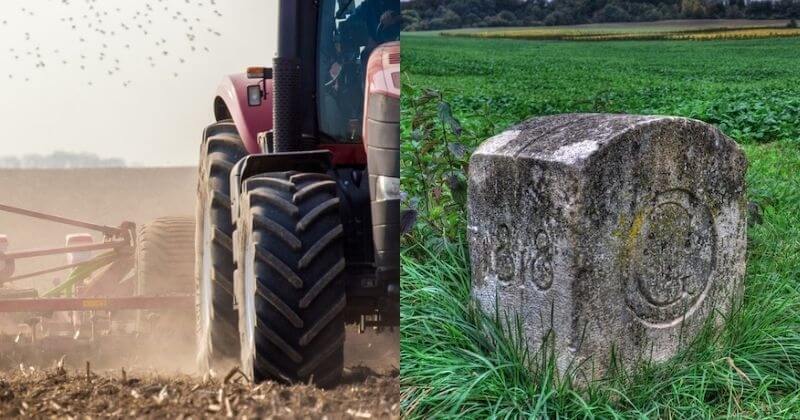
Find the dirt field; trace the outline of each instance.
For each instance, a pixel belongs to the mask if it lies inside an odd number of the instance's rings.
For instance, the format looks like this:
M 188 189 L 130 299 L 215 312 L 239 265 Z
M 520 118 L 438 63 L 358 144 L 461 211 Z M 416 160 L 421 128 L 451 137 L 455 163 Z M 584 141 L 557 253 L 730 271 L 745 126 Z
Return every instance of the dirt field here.
M 160 343 L 144 354 L 100 360 L 93 354 L 72 355 L 58 368 L 57 357 L 28 366 L 22 355 L 8 354 L 0 355 L 6 369 L 0 372 L 0 417 L 19 415 L 43 417 L 105 416 L 124 417 L 198 417 L 213 416 L 300 418 L 394 418 L 399 416 L 399 336 L 398 332 L 379 334 L 359 334 L 349 327 L 345 351 L 346 370 L 344 383 L 332 390 L 321 390 L 308 386 L 287 387 L 274 383 L 251 386 L 236 373 L 224 384 L 225 372 L 205 381 L 193 374 L 193 352 L 179 350 L 171 344 Z M 165 215 L 190 215 L 194 213 L 196 168 L 172 168 L 164 169 L 16 170 L 0 170 L 0 203 L 32 209 L 114 226 L 125 220 L 141 224 Z M 0 234 L 8 235 L 11 249 L 63 246 L 65 234 L 80 232 L 72 228 L 0 213 Z M 17 273 L 64 264 L 64 257 L 55 257 L 17 265 Z M 26 287 L 49 288 L 59 275 L 19 284 Z M 84 364 L 90 362 L 90 380 L 87 380 Z M 122 378 L 122 368 L 128 372 Z
M 18 371 L 0 375 L 0 417 L 22 416 L 64 418 L 73 417 L 167 418 L 194 418 L 217 417 L 258 418 L 397 418 L 399 410 L 399 383 L 396 372 L 382 375 L 361 368 L 347 369 L 343 385 L 331 390 L 321 390 L 312 386 L 302 385 L 288 387 L 269 382 L 255 386 L 245 382 L 237 372 L 227 382 L 224 377 L 205 381 L 187 376 L 165 376 L 148 373 L 126 373 L 124 378 L 122 371 L 97 374 L 93 372 L 53 368 L 43 371 L 21 367 Z

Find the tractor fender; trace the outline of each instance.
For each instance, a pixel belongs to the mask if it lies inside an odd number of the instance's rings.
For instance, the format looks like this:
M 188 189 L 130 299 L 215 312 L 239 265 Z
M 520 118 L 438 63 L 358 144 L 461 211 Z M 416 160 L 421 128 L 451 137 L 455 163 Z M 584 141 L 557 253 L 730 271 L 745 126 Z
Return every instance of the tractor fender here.
M 379 280 L 399 287 L 400 197 L 400 42 L 392 42 L 378 46 L 370 55 L 367 66 L 364 104 L 363 133 L 364 146 L 367 157 L 375 258 Z
M 401 83 L 400 78 L 400 41 L 395 41 L 380 45 L 371 52 L 368 62 L 366 78 L 368 95 L 373 94 L 385 95 L 398 99 L 400 98 Z
M 266 80 L 265 86 L 266 96 L 258 106 L 249 106 L 246 87 L 262 83 L 260 79 L 249 79 L 246 73 L 227 75 L 218 87 L 214 104 L 215 117 L 217 121 L 231 119 L 235 125 L 247 151 L 252 154 L 262 153 L 257 139 L 258 133 L 271 130 L 273 126 L 273 113 L 272 109 L 273 93 L 273 85 L 272 80 Z
M 245 156 L 231 168 L 230 179 L 231 214 L 234 221 L 239 217 L 239 201 L 244 183 L 249 177 L 263 173 L 295 171 L 307 173 L 326 173 L 332 169 L 332 152 L 322 149 L 317 150 L 294 152 L 286 152 L 266 154 L 256 154 Z

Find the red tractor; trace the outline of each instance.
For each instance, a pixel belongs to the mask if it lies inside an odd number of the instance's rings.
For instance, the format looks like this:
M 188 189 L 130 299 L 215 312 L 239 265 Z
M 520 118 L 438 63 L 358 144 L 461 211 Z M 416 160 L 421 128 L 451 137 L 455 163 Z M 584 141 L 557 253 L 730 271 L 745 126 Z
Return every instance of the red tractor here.
M 399 257 L 400 211 L 399 188 L 400 8 L 398 0 L 279 0 L 278 49 L 271 68 L 249 68 L 246 74 L 228 76 L 219 88 L 214 103 L 215 122 L 205 129 L 201 148 L 197 208 L 196 273 L 198 364 L 205 371 L 225 359 L 239 358 L 242 370 L 256 382 L 268 379 L 290 382 L 313 382 L 322 387 L 336 384 L 342 375 L 345 324 L 356 323 L 363 327 L 399 326 Z

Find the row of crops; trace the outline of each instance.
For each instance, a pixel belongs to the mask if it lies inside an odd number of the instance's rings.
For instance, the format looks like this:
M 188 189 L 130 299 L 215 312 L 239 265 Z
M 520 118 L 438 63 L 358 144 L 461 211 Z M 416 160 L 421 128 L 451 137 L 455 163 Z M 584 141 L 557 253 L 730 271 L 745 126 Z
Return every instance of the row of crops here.
M 796 37 L 800 36 L 800 28 L 794 27 L 790 24 L 784 27 L 767 26 L 747 27 L 730 27 L 664 30 L 660 28 L 638 28 L 638 30 L 626 32 L 614 31 L 605 31 L 601 29 L 590 29 L 582 30 L 566 28 L 537 28 L 460 32 L 442 32 L 441 35 L 446 36 L 481 38 L 487 39 L 496 38 L 531 40 L 591 41 L 676 40 L 731 40 L 773 38 Z

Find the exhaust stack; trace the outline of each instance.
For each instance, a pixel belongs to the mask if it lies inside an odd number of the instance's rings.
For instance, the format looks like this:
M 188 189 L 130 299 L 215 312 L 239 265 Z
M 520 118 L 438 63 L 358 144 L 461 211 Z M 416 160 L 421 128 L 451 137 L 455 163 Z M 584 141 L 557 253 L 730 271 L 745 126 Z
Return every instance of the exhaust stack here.
M 280 0 L 279 5 L 278 40 L 278 47 L 276 55 L 273 60 L 273 118 L 274 152 L 286 152 L 303 151 L 301 136 L 302 111 L 299 105 L 301 73 L 299 55 L 299 8 L 301 2 L 294 0 Z

